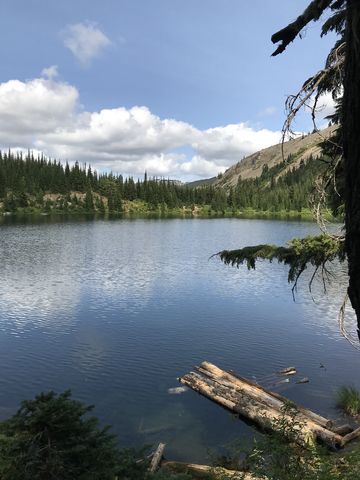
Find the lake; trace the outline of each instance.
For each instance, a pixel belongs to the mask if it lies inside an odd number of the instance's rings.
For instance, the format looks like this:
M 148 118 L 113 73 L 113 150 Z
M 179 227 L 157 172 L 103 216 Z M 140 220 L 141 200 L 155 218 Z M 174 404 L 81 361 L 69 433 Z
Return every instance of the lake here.
M 294 237 L 317 233 L 317 225 L 308 222 L 234 219 L 121 219 L 107 220 L 53 219 L 45 217 L 39 220 L 6 218 L 0 228 L 0 363 L 1 367 L 0 418 L 4 419 L 15 411 L 21 400 L 31 398 L 41 391 L 71 389 L 75 398 L 96 405 L 95 412 L 102 422 L 112 424 L 121 445 L 137 446 L 165 441 L 167 458 L 200 462 L 207 461 L 208 451 L 227 444 L 236 439 L 248 439 L 254 435 L 254 428 L 192 391 L 170 396 L 167 389 L 178 386 L 177 378 L 205 359 L 253 379 L 322 414 L 337 418 L 342 415 L 335 407 L 336 389 L 345 383 L 360 387 L 360 354 L 340 335 L 337 318 L 346 288 L 346 266 L 334 266 L 335 276 L 325 295 L 320 282 L 315 283 L 311 296 L 307 284 L 311 271 L 301 280 L 294 302 L 287 278 L 287 269 L 283 265 L 262 263 L 253 271 L 225 266 L 211 255 L 221 250 L 263 243 L 282 244 Z M 275 385 L 278 381 L 274 373 L 287 366 L 297 366 L 299 377 L 309 377 L 309 384 L 296 385 L 293 378 L 290 384 Z M 347 317 L 348 329 L 354 330 L 355 316 L 348 310 Z

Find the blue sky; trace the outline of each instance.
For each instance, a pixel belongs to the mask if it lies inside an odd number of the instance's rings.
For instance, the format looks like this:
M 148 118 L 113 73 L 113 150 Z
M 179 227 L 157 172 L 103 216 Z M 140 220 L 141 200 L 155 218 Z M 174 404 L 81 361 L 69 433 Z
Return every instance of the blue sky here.
M 319 38 L 319 25 L 315 24 L 308 28 L 303 39 L 295 41 L 285 54 L 274 58 L 270 56 L 274 48 L 270 41 L 271 34 L 293 20 L 308 4 L 308 0 L 251 0 L 75 0 L 1 0 L 0 28 L 2 40 L 0 44 L 0 148 L 32 148 L 63 160 L 89 162 L 101 170 L 112 170 L 127 174 L 141 175 L 145 169 L 152 175 L 162 175 L 185 180 L 212 176 L 252 152 L 277 142 L 284 118 L 284 101 L 287 94 L 296 92 L 303 81 L 322 66 L 334 38 Z M 311 129 L 310 120 L 303 116 L 296 125 L 299 130 Z

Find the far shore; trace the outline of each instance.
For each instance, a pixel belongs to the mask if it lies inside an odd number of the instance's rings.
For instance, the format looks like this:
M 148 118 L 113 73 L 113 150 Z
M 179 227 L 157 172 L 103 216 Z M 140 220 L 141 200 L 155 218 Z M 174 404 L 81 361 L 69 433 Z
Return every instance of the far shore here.
M 300 211 L 290 210 L 275 211 L 271 210 L 264 211 L 252 209 L 237 210 L 227 209 L 221 211 L 213 210 L 209 205 L 185 207 L 169 209 L 165 206 L 161 205 L 157 208 L 151 208 L 143 202 L 136 202 L 125 202 L 123 212 L 111 212 L 87 211 L 84 209 L 64 210 L 56 209 L 46 210 L 32 207 L 18 209 L 14 212 L 0 212 L 0 223 L 4 223 L 5 218 L 15 218 L 13 219 L 44 217 L 59 218 L 84 217 L 97 219 L 130 218 L 197 218 L 201 219 L 222 218 L 257 219 L 286 220 L 296 220 L 316 222 L 312 210 L 307 208 Z M 329 222 L 338 223 L 343 222 L 342 218 L 334 217 L 329 210 L 324 212 L 324 219 Z

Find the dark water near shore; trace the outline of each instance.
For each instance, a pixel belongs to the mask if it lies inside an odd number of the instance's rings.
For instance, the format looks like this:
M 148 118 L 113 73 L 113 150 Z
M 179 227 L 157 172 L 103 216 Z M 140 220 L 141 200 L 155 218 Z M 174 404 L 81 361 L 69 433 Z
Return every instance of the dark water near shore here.
M 59 391 L 71 388 L 75 397 L 96 405 L 95 412 L 103 422 L 112 424 L 122 445 L 139 445 L 165 441 L 169 458 L 202 462 L 206 460 L 207 450 L 235 439 L 252 437 L 254 429 L 214 404 L 190 391 L 180 395 L 169 395 L 167 389 L 178 386 L 176 378 L 205 359 L 249 377 L 255 377 L 264 384 L 321 413 L 336 418 L 341 415 L 335 408 L 335 392 L 340 385 L 351 384 L 360 388 L 360 353 L 338 334 L 337 315 L 344 296 L 346 278 L 344 266 L 335 268 L 335 279 L 326 296 L 319 284 L 314 286 L 313 301 L 304 278 L 300 283 L 295 303 L 287 279 L 287 269 L 281 265 L 262 263 L 255 272 L 224 266 L 217 258 L 208 258 L 219 250 L 266 242 L 281 244 L 292 238 L 317 232 L 317 226 L 308 222 L 228 219 L 197 219 L 85 221 L 30 221 L 26 224 L 8 218 L 0 228 L 0 386 L 0 419 L 13 413 L 21 400 L 48 389 Z M 272 386 L 276 380 L 272 373 L 285 366 L 297 366 L 300 377 L 310 377 L 310 384 Z M 355 320 L 350 311 L 346 319 L 350 329 Z

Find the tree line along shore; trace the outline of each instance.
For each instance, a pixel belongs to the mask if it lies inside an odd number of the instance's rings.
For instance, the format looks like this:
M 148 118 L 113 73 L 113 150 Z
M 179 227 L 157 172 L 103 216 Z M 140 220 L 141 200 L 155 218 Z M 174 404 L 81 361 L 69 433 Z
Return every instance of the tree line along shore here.
M 315 180 L 322 170 L 324 165 L 321 159 L 312 157 L 296 166 L 292 166 L 296 159 L 291 157 L 270 168 L 265 164 L 259 177 L 250 179 L 239 178 L 235 186 L 226 189 L 214 184 L 211 180 L 198 186 L 163 178 L 148 178 L 146 172 L 141 180 L 112 173 L 99 173 L 89 165 L 81 165 L 77 162 L 71 165 L 47 158 L 43 155 L 35 156 L 32 152 L 24 153 L 8 151 L 0 153 L 0 212 L 4 214 L 75 213 L 121 214 L 125 213 L 144 214 L 150 213 L 199 216 L 224 215 L 237 215 L 247 217 L 265 217 L 286 218 L 291 217 L 311 219 L 313 215 L 308 201 L 313 195 Z M 329 209 L 329 218 L 333 218 Z

